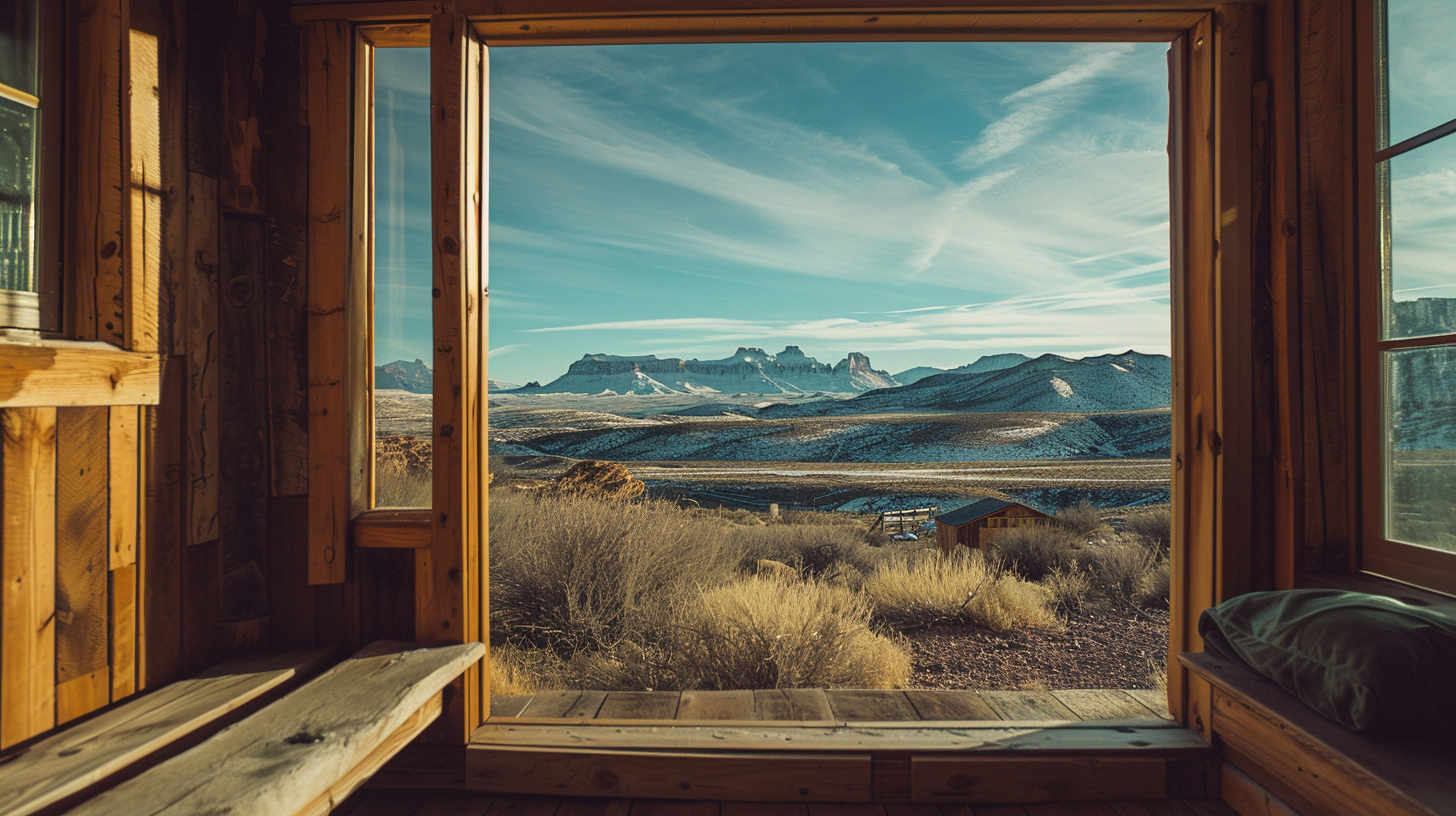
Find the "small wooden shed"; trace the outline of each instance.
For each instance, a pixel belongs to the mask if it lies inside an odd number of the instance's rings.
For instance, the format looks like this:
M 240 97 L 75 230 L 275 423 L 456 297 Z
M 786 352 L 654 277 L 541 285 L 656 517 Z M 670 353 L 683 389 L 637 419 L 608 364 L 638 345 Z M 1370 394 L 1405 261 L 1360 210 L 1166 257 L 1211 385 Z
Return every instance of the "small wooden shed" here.
M 947 554 L 959 543 L 975 550 L 1003 529 L 1044 523 L 1050 517 L 1046 514 L 1018 503 L 992 498 L 985 498 L 949 512 L 936 516 L 936 537 L 939 548 Z

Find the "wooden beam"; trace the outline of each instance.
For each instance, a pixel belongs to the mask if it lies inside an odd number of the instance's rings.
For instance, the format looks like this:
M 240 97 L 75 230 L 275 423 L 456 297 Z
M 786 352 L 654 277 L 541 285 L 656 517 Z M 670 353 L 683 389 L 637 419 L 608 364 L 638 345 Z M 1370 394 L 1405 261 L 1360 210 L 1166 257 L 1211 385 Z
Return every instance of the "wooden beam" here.
M 110 583 L 108 597 L 110 608 L 109 612 L 111 701 L 118 701 L 136 692 L 138 687 L 137 676 L 138 641 L 137 636 L 138 592 L 138 567 L 134 564 L 113 569 L 110 574 Z
M 0 408 L 120 405 L 154 405 L 159 399 L 160 362 L 157 354 L 121 351 L 107 344 L 82 342 L 49 341 L 38 344 L 7 344 L 0 351 Z
M 1162 799 L 1167 797 L 1167 763 L 1160 757 L 1037 756 L 997 757 L 916 756 L 911 759 L 911 800 L 918 802 L 966 802 L 985 803 L 1075 801 L 1103 801 L 1125 799 Z
M 490 46 L 680 42 L 803 42 L 880 41 L 1041 41 L 1065 39 L 1083 41 L 1170 41 L 1195 24 L 1206 12 L 1201 10 L 1033 12 L 1023 9 L 1012 11 L 941 12 L 931 11 L 895 12 L 882 9 L 871 12 L 837 13 L 750 13 L 550 16 L 528 12 L 518 16 L 494 15 L 474 23 L 477 31 Z
M 77 0 L 68 23 L 75 41 L 67 99 L 70 122 L 85 122 L 85 127 L 74 127 L 67 182 L 73 206 L 67 206 L 74 291 L 68 293 L 72 315 L 72 336 L 85 340 L 100 340 L 121 348 L 126 344 L 124 267 L 127 260 L 126 241 L 128 170 L 124 152 L 124 119 L 128 44 L 124 12 L 125 0 Z
M 220 339 L 218 335 L 219 308 L 218 181 L 200 173 L 189 173 L 187 181 L 188 212 L 188 244 L 187 261 L 180 273 L 187 293 L 188 317 L 184 324 L 187 352 L 185 363 L 187 399 L 186 444 L 187 468 L 186 501 L 187 545 L 194 545 L 215 540 L 219 537 L 218 503 L 219 487 L 219 397 Z
M 30 408 L 0 410 L 0 747 L 7 748 L 55 726 L 55 626 L 56 408 Z
M 352 34 L 349 26 L 335 21 L 310 24 L 308 42 L 309 175 L 308 294 L 309 380 L 309 584 L 327 584 L 344 582 L 347 527 L 349 516 L 347 391 L 346 296 L 350 251 L 349 186 L 351 129 L 350 125 Z
M 401 509 L 373 510 L 361 514 L 354 519 L 351 525 L 353 543 L 356 547 L 377 548 L 398 548 L 417 549 L 430 548 L 432 544 L 430 509 Z
M 139 438 L 141 409 L 136 406 L 112 406 L 109 411 L 109 431 L 107 441 L 109 464 L 108 502 L 109 506 L 109 569 L 114 569 L 136 564 L 140 529 L 140 457 Z
M 473 20 L 497 17 L 598 15 L 607 16 L 654 15 L 677 13 L 684 16 L 779 11 L 786 5 L 779 0 L 739 0 L 730 4 L 697 0 L 458 0 L 459 11 Z M 846 13 L 863 17 L 898 9 L 956 12 L 1001 12 L 1034 11 L 1048 14 L 1094 11 L 1159 11 L 1174 10 L 1208 12 L 1217 6 L 1216 0 L 1015 0 L 890 0 L 878 4 L 850 3 L 839 0 L 795 0 L 793 9 L 829 14 Z M 427 17 L 432 4 L 426 0 L 294 0 L 292 13 L 295 21 L 333 20 L 384 21 Z
M 440 4 L 431 20 L 432 223 L 434 306 L 434 400 L 432 546 L 429 557 L 430 591 L 416 615 L 418 641 L 470 642 L 478 639 L 485 620 L 485 563 L 484 448 L 484 298 L 482 229 L 485 78 L 484 51 L 451 1 Z M 473 668 L 464 676 L 461 694 L 449 698 L 442 724 L 448 741 L 461 743 L 488 714 L 488 695 L 483 694 L 481 669 Z
M 108 664 L 108 542 L 108 409 L 70 407 L 57 410 L 56 439 L 56 659 L 56 682 L 60 687 L 105 669 Z M 68 720 L 90 710 L 78 708 L 99 698 L 102 706 L 110 700 L 89 690 L 95 681 L 76 685 L 69 708 L 62 708 Z
M 157 37 L 132 29 L 129 33 L 126 150 L 129 166 L 128 209 L 123 246 L 128 250 L 124 282 L 125 348 L 132 351 L 155 352 L 159 350 L 159 315 L 161 279 L 163 165 L 161 154 L 160 87 Z

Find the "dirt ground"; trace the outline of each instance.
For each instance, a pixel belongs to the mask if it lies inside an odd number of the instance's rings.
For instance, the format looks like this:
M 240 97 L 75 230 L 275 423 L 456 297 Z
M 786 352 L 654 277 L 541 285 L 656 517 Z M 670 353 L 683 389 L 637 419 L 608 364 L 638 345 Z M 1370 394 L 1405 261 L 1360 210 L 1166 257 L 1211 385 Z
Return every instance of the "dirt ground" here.
M 929 689 L 1114 688 L 1152 688 L 1153 672 L 1162 672 L 1167 647 L 1168 619 L 1167 611 L 1090 608 L 1069 618 L 1065 632 L 1022 630 L 999 634 L 960 625 L 939 626 L 908 635 L 912 650 L 912 687 Z

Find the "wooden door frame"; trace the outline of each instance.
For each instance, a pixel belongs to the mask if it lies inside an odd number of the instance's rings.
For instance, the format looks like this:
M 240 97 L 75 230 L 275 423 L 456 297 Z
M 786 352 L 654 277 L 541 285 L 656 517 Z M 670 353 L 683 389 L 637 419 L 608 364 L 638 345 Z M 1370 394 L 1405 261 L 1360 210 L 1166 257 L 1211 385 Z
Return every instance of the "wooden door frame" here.
M 1252 368 L 1254 272 L 1262 257 L 1258 229 L 1267 217 L 1264 144 L 1256 100 L 1262 62 L 1263 3 L 1212 3 L 1193 0 L 993 3 L 897 0 L 866 9 L 839 2 L 805 2 L 813 11 L 725 10 L 707 2 L 630 0 L 424 3 L 406 2 L 295 4 L 294 20 L 323 24 L 431 23 L 430 42 L 453 73 L 432 80 L 434 95 L 463 104 L 473 43 L 496 44 L 861 40 L 1141 40 L 1170 42 L 1171 135 L 1170 153 L 1173 223 L 1173 474 L 1174 516 L 1169 655 L 1202 649 L 1195 622 L 1203 609 L 1250 588 L 1254 391 Z M 483 272 L 485 208 L 483 191 L 477 209 L 461 206 L 461 191 L 484 175 L 484 144 L 463 162 L 435 162 L 435 194 L 437 309 L 456 320 L 436 346 L 465 349 L 458 373 L 437 350 L 437 378 L 435 500 L 429 549 L 433 587 L 451 588 L 437 603 L 435 639 L 474 638 L 487 632 L 484 413 L 485 350 L 484 282 L 459 278 L 462 256 L 468 271 Z M 1209 691 L 1169 659 L 1169 703 L 1178 720 L 1207 737 Z M 455 714 L 465 735 L 489 715 L 488 662 L 464 686 L 464 703 Z M 434 116 L 433 148 L 459 158 L 467 117 L 450 117 Z M 480 391 L 443 409 L 439 389 L 472 384 Z M 479 438 L 453 437 L 460 424 L 467 416 L 479 423 Z M 453 240 L 459 254 L 441 251 Z M 438 593 L 417 581 L 418 592 Z M 475 36 L 459 26 L 468 19 Z

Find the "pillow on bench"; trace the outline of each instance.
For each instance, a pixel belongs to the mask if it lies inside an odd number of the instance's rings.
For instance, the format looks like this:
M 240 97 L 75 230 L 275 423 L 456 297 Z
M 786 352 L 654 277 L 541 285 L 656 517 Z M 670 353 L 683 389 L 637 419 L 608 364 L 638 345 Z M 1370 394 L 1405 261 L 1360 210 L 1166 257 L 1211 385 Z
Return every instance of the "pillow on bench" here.
M 1456 727 L 1456 696 L 1450 692 L 1456 677 L 1456 619 L 1379 595 L 1318 589 L 1248 593 L 1205 611 L 1198 622 L 1206 651 L 1244 664 L 1272 680 L 1323 715 L 1355 731 L 1402 736 L 1449 736 Z

